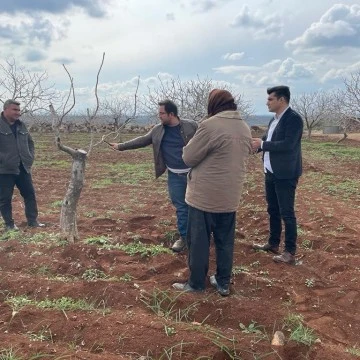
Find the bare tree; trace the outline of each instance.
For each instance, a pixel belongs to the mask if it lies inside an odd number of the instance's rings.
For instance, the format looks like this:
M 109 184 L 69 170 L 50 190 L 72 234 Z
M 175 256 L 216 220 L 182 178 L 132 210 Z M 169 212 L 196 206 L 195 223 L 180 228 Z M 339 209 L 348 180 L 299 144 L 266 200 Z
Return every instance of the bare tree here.
M 65 145 L 61 142 L 60 132 L 60 128 L 65 117 L 74 107 L 76 102 L 73 79 L 64 64 L 63 66 L 70 80 L 70 87 L 69 94 L 61 110 L 61 114 L 60 116 L 51 103 L 50 110 L 53 116 L 53 128 L 55 135 L 55 139 L 58 149 L 67 153 L 72 157 L 72 169 L 70 181 L 65 197 L 63 200 L 60 217 L 60 225 L 62 237 L 72 243 L 78 239 L 78 233 L 76 217 L 77 213 L 77 205 L 80 197 L 84 182 L 86 161 L 93 146 L 93 138 L 92 136 L 88 151 L 72 148 Z M 104 52 L 102 59 L 97 75 L 95 88 L 96 106 L 92 113 L 88 108 L 88 119 L 90 123 L 96 117 L 99 107 L 99 100 L 97 92 L 99 77 L 104 62 L 105 54 Z
M 224 85 L 215 83 L 214 81 L 208 78 L 201 79 L 199 76 L 195 79 L 186 81 L 182 81 L 179 77 L 164 80 L 159 75 L 158 78 L 159 86 L 152 88 L 148 87 L 148 94 L 144 97 L 143 104 L 149 116 L 156 118 L 157 116 L 158 102 L 165 99 L 169 99 L 175 102 L 178 106 L 180 117 L 190 119 L 197 121 L 203 118 L 207 113 L 207 105 L 209 92 L 213 89 L 216 88 L 224 89 L 229 91 L 235 96 L 235 100 L 238 105 L 238 109 L 244 118 L 246 118 L 253 112 L 251 103 L 245 100 L 242 94 L 235 94 L 233 90 L 229 87 Z
M 349 78 L 344 79 L 345 90 L 343 94 L 343 100 L 344 106 L 347 108 L 347 112 L 352 116 L 354 122 L 360 123 L 360 68 L 357 72 L 351 73 Z
M 312 130 L 316 127 L 324 123 L 328 118 L 330 111 L 330 107 L 331 101 L 329 96 L 327 93 L 319 91 L 320 92 L 308 93 L 304 93 L 294 97 L 292 100 L 292 106 L 302 117 L 304 121 L 306 128 L 308 131 L 308 137 L 310 140 L 311 136 Z
M 120 96 L 116 97 L 113 97 L 109 99 L 105 99 L 101 104 L 101 107 L 104 113 L 105 114 L 111 117 L 113 126 L 113 130 L 116 131 L 120 128 L 121 124 L 128 118 L 130 113 L 132 113 L 132 105 L 130 99 L 127 97 Z
M 109 144 L 108 140 L 110 136 L 112 140 L 113 141 L 119 137 L 120 137 L 122 129 L 136 118 L 137 108 L 138 91 L 140 82 L 140 76 L 138 76 L 136 88 L 134 96 L 134 104 L 132 109 L 133 113 L 125 118 L 123 123 L 115 130 L 102 136 L 100 143 L 105 142 L 103 143 Z M 131 108 L 130 103 L 129 101 L 129 109 Z
M 22 67 L 17 67 L 15 60 L 7 60 L 4 64 L 0 64 L 0 102 L 3 103 L 8 99 L 12 99 L 21 102 L 22 114 L 29 113 L 33 115 L 35 112 L 44 111 L 48 111 L 47 106 L 50 102 L 54 103 L 60 99 L 60 95 L 54 88 L 53 84 L 48 85 L 48 75 L 45 71 L 40 73 L 36 72 L 31 72 Z
M 330 125 L 331 124 L 337 125 L 341 128 L 343 133 L 343 137 L 337 141 L 340 142 L 347 138 L 349 129 L 351 128 L 351 116 L 347 108 L 344 103 L 344 91 L 339 89 L 328 94 L 330 100 L 329 107 L 328 121 Z

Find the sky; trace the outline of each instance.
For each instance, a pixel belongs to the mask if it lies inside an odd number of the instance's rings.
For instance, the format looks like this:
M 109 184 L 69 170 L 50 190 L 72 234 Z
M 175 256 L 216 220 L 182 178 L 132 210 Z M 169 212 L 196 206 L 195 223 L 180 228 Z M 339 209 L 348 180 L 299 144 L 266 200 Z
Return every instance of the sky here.
M 100 98 L 134 93 L 140 75 L 140 92 L 151 86 L 156 86 L 158 77 L 165 80 L 175 76 L 185 81 L 197 78 L 208 78 L 230 87 L 252 103 L 255 114 L 266 114 L 266 88 L 281 84 L 290 86 L 292 95 L 317 91 L 342 88 L 344 78 L 360 70 L 360 0 L 344 1 L 318 0 L 289 0 L 285 1 L 263 0 L 242 1 L 238 0 L 14 0 L 1 3 L 0 12 L 0 32 L 1 64 L 8 59 L 15 59 L 17 67 L 22 66 L 31 71 L 47 71 L 50 81 L 61 91 L 69 88 L 69 80 L 62 64 L 66 66 L 74 80 L 77 106 L 90 106 L 94 101 L 94 87 L 103 52 L 106 58 L 100 75 L 99 92 Z

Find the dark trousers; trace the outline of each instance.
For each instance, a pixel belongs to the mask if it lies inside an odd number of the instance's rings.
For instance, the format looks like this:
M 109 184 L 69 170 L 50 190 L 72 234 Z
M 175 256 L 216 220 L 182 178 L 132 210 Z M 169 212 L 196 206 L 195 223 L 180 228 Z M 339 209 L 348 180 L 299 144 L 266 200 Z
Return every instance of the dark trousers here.
M 213 213 L 205 212 L 189 206 L 189 212 L 187 238 L 188 252 L 188 265 L 190 270 L 189 285 L 195 289 L 200 290 L 205 289 L 205 280 L 208 272 L 209 262 L 210 235 L 213 233 L 216 253 L 216 279 L 220 287 L 229 287 L 232 269 L 235 232 L 236 212 L 224 213 Z
M 298 182 L 298 178 L 292 179 L 277 179 L 272 173 L 268 172 L 265 175 L 265 188 L 267 204 L 267 211 L 269 215 L 270 225 L 270 229 L 269 244 L 275 247 L 279 246 L 282 229 L 282 221 L 284 222 L 285 228 L 285 250 L 294 255 L 296 251 L 297 229 L 297 225 L 294 208 L 296 187 Z
M 14 221 L 12 215 L 12 198 L 15 185 L 19 189 L 20 193 L 24 200 L 25 208 L 25 213 L 28 223 L 36 222 L 38 213 L 35 191 L 33 186 L 31 174 L 27 173 L 23 167 L 24 166 L 20 166 L 20 175 L 8 174 L 0 174 L 0 211 L 5 223 L 5 225 L 10 226 L 14 224 Z

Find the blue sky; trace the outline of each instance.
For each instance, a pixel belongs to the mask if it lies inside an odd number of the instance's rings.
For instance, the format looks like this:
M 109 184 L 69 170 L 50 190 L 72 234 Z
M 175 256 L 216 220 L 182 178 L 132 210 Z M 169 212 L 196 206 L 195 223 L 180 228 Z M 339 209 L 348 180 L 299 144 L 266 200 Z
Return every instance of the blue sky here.
M 360 69 L 360 5 L 358 1 L 300 0 L 275 1 L 271 0 L 255 0 L 244 2 L 237 0 L 55 0 L 15 0 L 2 4 L 0 11 L 0 32 L 1 60 L 15 57 L 17 65 L 35 71 L 47 71 L 51 80 L 60 89 L 68 89 L 69 82 L 61 64 L 65 63 L 74 79 L 78 105 L 88 106 L 94 101 L 93 88 L 102 53 L 106 53 L 105 63 L 100 78 L 100 96 L 108 96 L 134 93 L 137 75 L 141 76 L 141 90 L 154 85 L 159 74 L 163 79 L 180 76 L 182 80 L 193 79 L 197 76 L 210 78 L 227 84 L 253 102 L 255 114 L 266 114 L 266 87 L 283 84 L 291 86 L 292 94 L 341 88 L 345 76 Z

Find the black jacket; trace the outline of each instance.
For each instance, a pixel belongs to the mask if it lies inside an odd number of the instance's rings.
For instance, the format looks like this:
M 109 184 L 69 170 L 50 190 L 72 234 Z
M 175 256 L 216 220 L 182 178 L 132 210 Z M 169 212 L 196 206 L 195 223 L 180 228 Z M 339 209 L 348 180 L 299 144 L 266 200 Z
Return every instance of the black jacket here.
M 295 111 L 289 108 L 282 116 L 273 133 L 271 141 L 266 141 L 267 133 L 262 138 L 263 141 L 262 152 L 269 151 L 271 166 L 275 177 L 279 179 L 289 179 L 298 178 L 302 173 L 302 164 L 301 141 L 303 130 L 303 121 L 300 115 Z M 269 124 L 269 128 L 274 119 L 274 117 Z
M 34 143 L 25 125 L 21 120 L 17 120 L 16 137 L 13 133 L 8 123 L 1 112 L 0 125 L 0 174 L 19 174 L 21 169 L 19 169 L 21 162 L 27 172 L 30 173 L 34 158 Z

